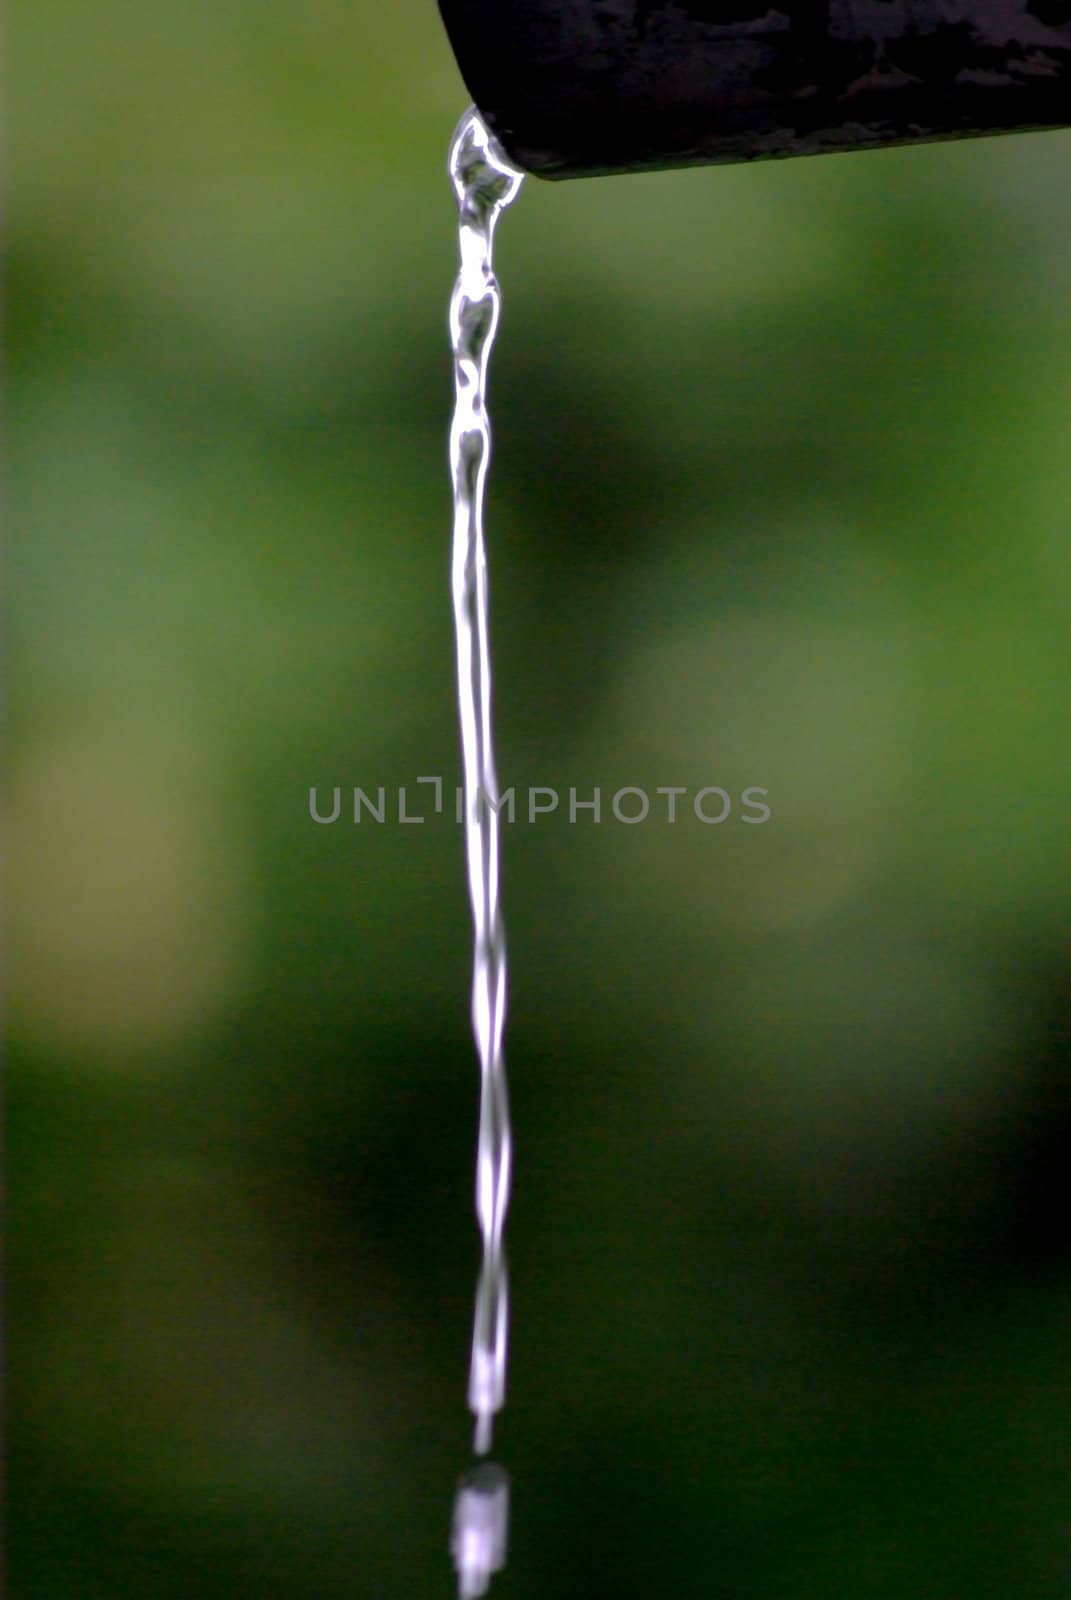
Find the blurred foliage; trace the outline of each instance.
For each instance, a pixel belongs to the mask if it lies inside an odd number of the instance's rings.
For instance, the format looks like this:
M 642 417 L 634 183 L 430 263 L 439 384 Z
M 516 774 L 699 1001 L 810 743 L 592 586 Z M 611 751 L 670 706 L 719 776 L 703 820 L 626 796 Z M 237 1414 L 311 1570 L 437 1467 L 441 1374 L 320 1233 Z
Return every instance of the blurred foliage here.
M 505 1596 L 730 1595 L 739 1600 L 1065 1595 L 1071 1574 L 1071 1260 L 1067 1232 L 1071 866 L 1071 212 L 1065 203 L 1068 133 L 760 166 L 527 187 L 498 235 L 506 313 L 491 386 L 496 436 L 490 526 L 501 775 L 508 785 L 769 787 L 768 827 L 542 822 L 507 828 L 506 887 L 514 976 L 508 1049 L 517 1129 L 511 1393 L 499 1450 L 517 1486 Z M 25 3 L 15 12 L 10 270 L 12 921 L 10 1176 L 12 1593 L 25 1600 L 446 1594 L 449 1495 L 469 1449 L 463 1389 L 477 1253 L 471 1196 L 476 1080 L 467 1020 L 468 922 L 457 828 L 309 822 L 308 787 L 398 786 L 457 770 L 447 572 L 445 305 L 456 262 L 445 147 L 466 99 L 430 2 Z

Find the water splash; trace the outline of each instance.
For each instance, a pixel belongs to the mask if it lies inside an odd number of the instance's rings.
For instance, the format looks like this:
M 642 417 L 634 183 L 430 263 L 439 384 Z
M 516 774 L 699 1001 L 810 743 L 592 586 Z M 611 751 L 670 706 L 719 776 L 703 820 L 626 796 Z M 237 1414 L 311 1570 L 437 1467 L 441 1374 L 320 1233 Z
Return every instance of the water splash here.
M 494 229 L 500 214 L 516 197 L 524 177 L 508 161 L 474 107 L 458 124 L 450 149 L 449 172 L 459 205 L 460 270 L 451 300 L 449 322 L 455 369 L 455 407 L 449 439 L 454 501 L 452 577 L 463 771 L 466 855 L 474 929 L 472 1017 L 481 1075 L 481 1090 L 475 1205 L 484 1245 L 477 1291 L 468 1394 L 469 1405 L 476 1417 L 475 1450 L 489 1450 L 494 1416 L 504 1403 L 508 1325 L 508 1284 L 503 1235 L 510 1190 L 512 1143 L 503 1047 L 507 980 L 506 943 L 500 896 L 499 796 L 493 748 L 487 569 L 483 522 L 484 495 L 490 454 L 490 430 L 485 398 L 489 358 L 500 317 L 500 295 L 492 267 Z

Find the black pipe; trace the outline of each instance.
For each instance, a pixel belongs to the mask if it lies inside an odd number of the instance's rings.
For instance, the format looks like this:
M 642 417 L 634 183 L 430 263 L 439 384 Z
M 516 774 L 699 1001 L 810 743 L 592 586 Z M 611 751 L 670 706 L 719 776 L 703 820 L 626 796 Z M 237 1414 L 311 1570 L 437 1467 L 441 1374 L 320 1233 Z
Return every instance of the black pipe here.
M 827 152 L 996 133 L 1054 128 L 1071 124 L 1071 0 L 779 0 L 776 9 L 757 0 L 438 0 L 463 79 L 476 105 L 513 162 L 538 177 L 561 178 Z

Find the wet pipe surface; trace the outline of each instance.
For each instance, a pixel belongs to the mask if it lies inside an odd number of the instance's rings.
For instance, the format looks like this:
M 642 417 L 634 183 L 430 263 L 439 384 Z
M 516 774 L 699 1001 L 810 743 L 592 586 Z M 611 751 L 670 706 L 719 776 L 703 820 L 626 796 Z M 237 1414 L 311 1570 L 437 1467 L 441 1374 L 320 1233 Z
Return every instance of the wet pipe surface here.
M 592 0 L 566 8 L 543 0 L 440 0 L 440 7 L 468 89 L 512 161 L 539 176 L 555 178 L 810 154 L 1062 126 L 1071 123 L 1071 0 L 830 0 L 773 7 L 708 0 Z

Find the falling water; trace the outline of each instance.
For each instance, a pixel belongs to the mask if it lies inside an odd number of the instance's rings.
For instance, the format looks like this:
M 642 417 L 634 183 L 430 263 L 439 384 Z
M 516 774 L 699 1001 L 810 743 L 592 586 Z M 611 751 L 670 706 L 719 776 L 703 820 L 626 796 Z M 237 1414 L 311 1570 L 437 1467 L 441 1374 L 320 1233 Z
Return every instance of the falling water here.
M 476 1299 L 468 1395 L 476 1419 L 475 1449 L 482 1453 L 490 1448 L 494 1416 L 504 1403 L 508 1322 L 508 1287 L 503 1235 L 510 1188 L 512 1146 L 503 1046 L 506 999 L 506 945 L 500 898 L 499 797 L 493 747 L 487 568 L 483 524 L 484 493 L 490 454 L 490 431 L 485 399 L 488 364 L 500 314 L 500 294 L 492 269 L 493 235 L 499 215 L 517 196 L 524 175 L 510 165 L 474 107 L 461 118 L 450 147 L 449 170 L 459 205 L 460 270 L 451 300 L 449 322 L 455 369 L 455 408 L 449 440 L 454 500 L 452 577 L 463 772 L 467 866 L 474 927 L 472 1018 L 481 1075 L 481 1090 L 475 1203 L 484 1247 Z
M 505 1566 L 508 1532 L 510 1485 L 508 1475 L 495 1463 L 485 1461 L 462 1477 L 456 1494 L 451 1539 L 451 1548 L 458 1577 L 459 1600 L 475 1600 L 486 1593 L 492 1576 Z

